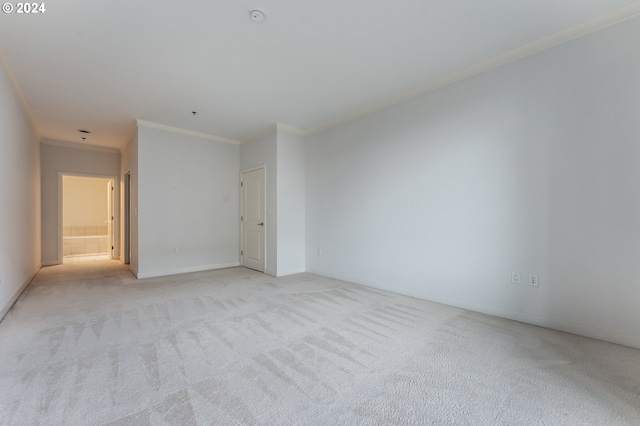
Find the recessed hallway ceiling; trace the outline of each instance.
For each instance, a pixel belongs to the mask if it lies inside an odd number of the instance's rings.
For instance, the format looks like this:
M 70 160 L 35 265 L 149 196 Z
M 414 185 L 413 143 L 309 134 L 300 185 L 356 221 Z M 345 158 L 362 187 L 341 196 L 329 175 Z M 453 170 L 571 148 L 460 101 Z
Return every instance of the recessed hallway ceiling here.
M 133 129 L 136 118 L 238 140 L 245 139 L 278 122 L 306 131 L 324 127 L 413 93 L 457 71 L 622 8 L 621 16 L 640 12 L 640 2 L 624 0 L 539 0 L 534 2 L 498 0 L 427 1 L 423 0 L 375 1 L 370 0 L 306 2 L 290 0 L 256 0 L 175 2 L 142 0 L 60 0 L 45 3 L 46 12 L 38 14 L 0 14 L 0 46 L 43 139 L 82 143 L 78 128 L 92 131 L 85 143 L 120 149 Z M 265 11 L 266 19 L 260 23 L 253 22 L 248 13 L 255 8 Z

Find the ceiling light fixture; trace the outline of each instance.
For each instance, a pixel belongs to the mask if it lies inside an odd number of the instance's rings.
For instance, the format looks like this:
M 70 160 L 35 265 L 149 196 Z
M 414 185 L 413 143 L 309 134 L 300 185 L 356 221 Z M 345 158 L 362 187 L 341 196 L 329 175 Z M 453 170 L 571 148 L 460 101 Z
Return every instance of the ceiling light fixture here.
M 265 19 L 265 15 L 263 11 L 258 9 L 255 9 L 250 11 L 250 16 L 253 21 L 257 23 L 262 23 Z
M 192 115 L 194 116 L 198 113 L 196 111 L 192 111 Z

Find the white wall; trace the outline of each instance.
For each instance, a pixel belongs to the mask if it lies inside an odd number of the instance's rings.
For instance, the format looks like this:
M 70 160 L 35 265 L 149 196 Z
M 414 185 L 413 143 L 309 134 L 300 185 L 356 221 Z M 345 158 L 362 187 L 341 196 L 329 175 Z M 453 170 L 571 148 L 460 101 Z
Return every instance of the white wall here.
M 107 184 L 111 181 L 106 179 L 78 177 L 76 176 L 63 176 L 63 226 L 106 226 L 105 222 L 109 219 L 108 210 L 108 199 Z
M 274 131 L 253 141 L 242 144 L 240 150 L 240 169 L 244 170 L 263 165 L 266 165 L 266 207 L 267 211 L 266 230 L 266 264 L 265 273 L 276 276 L 284 276 L 305 271 L 305 151 L 304 138 L 291 133 L 277 125 Z
M 307 201 L 306 206 L 307 270 L 418 297 L 633 346 L 640 348 L 640 123 L 640 20 L 635 18 L 310 137 L 307 146 Z M 530 272 L 540 273 L 540 288 L 510 284 L 510 271 L 521 271 L 525 282 Z
M 208 140 L 149 127 L 140 126 L 138 132 L 138 276 L 142 278 L 239 265 L 239 146 Z M 172 248 L 177 248 L 177 254 L 172 253 Z
M 40 248 L 40 150 L 39 141 L 3 68 L 0 66 L 0 183 L 0 249 L 0 319 L 4 316 L 41 266 Z
M 277 256 L 278 215 L 277 188 L 277 132 L 274 128 L 274 132 L 268 134 L 251 142 L 245 143 L 240 146 L 240 170 L 244 170 L 263 165 L 265 165 L 266 185 L 266 204 L 267 214 L 265 228 L 266 247 L 265 252 L 266 261 L 265 268 L 265 273 L 276 276 L 278 263 Z
M 303 137 L 289 133 L 285 130 L 278 128 L 277 137 L 277 276 L 288 275 L 305 271 L 305 150 Z
M 138 176 L 138 129 L 136 129 L 127 143 L 121 153 L 120 185 L 121 191 L 120 214 L 122 226 L 120 228 L 120 241 L 124 242 L 125 234 L 124 236 L 125 204 L 124 200 L 125 192 L 124 188 L 125 180 L 125 174 L 130 172 L 130 210 L 131 214 L 130 219 L 130 252 L 129 256 L 131 272 L 137 277 L 138 275 Z M 124 263 L 124 255 L 120 258 Z
M 103 149 L 93 149 L 81 146 L 75 147 L 71 144 L 44 141 L 41 145 L 42 229 L 42 263 L 46 265 L 62 263 L 62 256 L 60 244 L 59 225 L 61 211 L 59 207 L 59 188 L 60 182 L 59 173 L 94 175 L 119 177 L 120 173 L 120 153 L 116 151 Z M 116 238 L 115 245 L 116 256 L 119 256 L 119 238 Z M 120 194 L 115 194 L 118 200 Z M 119 188 L 117 181 L 115 188 Z

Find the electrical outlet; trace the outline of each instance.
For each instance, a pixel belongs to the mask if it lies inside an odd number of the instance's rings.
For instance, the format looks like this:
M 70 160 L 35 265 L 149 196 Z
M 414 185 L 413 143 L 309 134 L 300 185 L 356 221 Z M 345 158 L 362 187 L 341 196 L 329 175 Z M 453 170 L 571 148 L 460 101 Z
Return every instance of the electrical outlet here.
M 538 274 L 532 274 L 529 274 L 529 280 L 528 282 L 529 286 L 538 287 L 539 285 L 539 278 Z
M 512 271 L 511 276 L 511 283 L 514 284 L 521 284 L 521 276 L 520 272 L 516 272 Z
M 172 254 L 177 254 L 178 252 L 178 248 L 172 248 Z

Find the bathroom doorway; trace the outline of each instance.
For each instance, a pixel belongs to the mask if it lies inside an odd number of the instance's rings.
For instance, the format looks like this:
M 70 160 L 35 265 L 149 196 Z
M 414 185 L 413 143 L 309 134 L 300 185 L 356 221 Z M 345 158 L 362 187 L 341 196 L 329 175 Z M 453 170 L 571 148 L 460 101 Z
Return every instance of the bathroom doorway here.
M 114 236 L 116 231 L 115 220 L 115 178 L 71 175 L 62 175 L 61 207 L 62 213 L 62 243 L 63 263 L 116 258 Z

